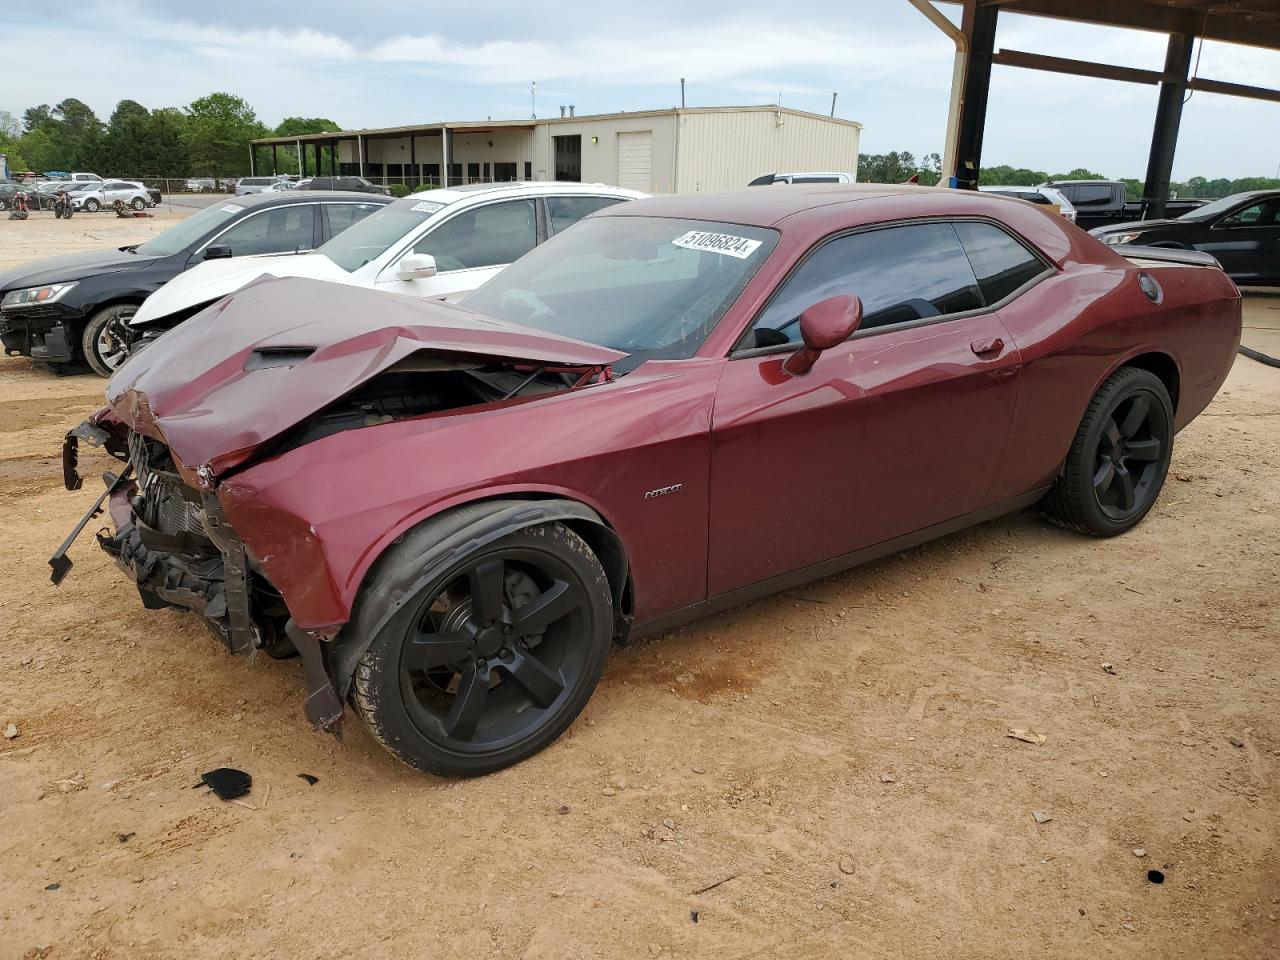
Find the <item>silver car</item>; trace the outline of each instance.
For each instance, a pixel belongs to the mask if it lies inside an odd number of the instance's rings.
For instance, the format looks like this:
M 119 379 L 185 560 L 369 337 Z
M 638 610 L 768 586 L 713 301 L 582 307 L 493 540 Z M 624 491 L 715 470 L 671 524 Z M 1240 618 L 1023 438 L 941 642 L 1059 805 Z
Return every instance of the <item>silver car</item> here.
M 266 192 L 273 189 L 277 183 L 285 182 L 283 177 L 249 177 L 241 179 L 236 186 L 235 192 L 236 196 L 242 196 Z
M 1040 205 L 1055 206 L 1064 218 L 1074 223 L 1077 217 L 1076 209 L 1067 197 L 1060 191 L 1052 187 L 1045 186 L 986 185 L 978 187 L 980 191 L 1026 200 Z
M 112 205 L 118 200 L 137 211 L 141 211 L 151 204 L 151 196 L 142 184 L 128 181 L 111 180 L 98 183 L 86 183 L 83 188 L 69 194 L 73 210 L 91 213 Z

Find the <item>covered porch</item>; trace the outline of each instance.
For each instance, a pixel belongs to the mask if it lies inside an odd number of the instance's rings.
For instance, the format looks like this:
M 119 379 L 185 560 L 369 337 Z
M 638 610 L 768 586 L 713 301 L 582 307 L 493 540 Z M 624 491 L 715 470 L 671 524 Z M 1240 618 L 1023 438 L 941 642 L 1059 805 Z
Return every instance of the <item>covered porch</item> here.
M 250 143 L 250 175 L 300 174 L 304 176 L 360 176 L 384 186 L 401 185 L 413 189 L 486 182 L 505 182 L 536 179 L 533 158 L 534 122 L 502 121 L 478 123 L 444 123 L 258 139 Z

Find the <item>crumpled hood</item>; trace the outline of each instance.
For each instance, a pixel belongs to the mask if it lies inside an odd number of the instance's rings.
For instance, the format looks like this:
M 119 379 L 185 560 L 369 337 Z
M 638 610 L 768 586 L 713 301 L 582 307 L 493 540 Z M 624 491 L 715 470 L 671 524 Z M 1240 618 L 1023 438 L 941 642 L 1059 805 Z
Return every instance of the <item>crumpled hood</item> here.
M 143 267 L 153 262 L 157 258 L 142 256 L 117 248 L 48 258 L 0 272 L 0 292 L 48 284 L 73 281 L 87 277 Z
M 189 483 L 204 483 L 246 460 L 258 446 L 276 437 L 388 368 L 417 353 L 427 358 L 500 359 L 585 369 L 606 367 L 627 356 L 614 350 L 487 317 L 439 302 L 308 279 L 265 277 L 209 307 L 134 355 L 121 366 L 108 384 L 107 399 L 115 415 L 139 432 L 168 444 Z
M 176 277 L 146 299 L 129 323 L 136 326 L 145 325 L 159 318 L 215 301 L 263 276 L 286 277 L 304 277 L 342 282 L 350 276 L 325 255 L 310 253 L 306 254 L 280 254 L 230 258 L 206 261 L 197 265 Z

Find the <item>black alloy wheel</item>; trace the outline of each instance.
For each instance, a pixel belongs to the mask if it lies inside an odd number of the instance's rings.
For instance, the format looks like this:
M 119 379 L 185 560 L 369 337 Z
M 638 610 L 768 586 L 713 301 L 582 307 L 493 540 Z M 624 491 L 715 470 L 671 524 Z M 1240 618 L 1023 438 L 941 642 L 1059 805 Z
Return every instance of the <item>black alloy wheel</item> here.
M 1059 477 L 1042 505 L 1047 515 L 1058 523 L 1084 533 L 1108 537 L 1125 532 L 1141 521 L 1153 506 L 1163 486 L 1171 459 L 1173 440 L 1173 406 L 1163 381 L 1147 370 L 1124 367 L 1105 382 L 1088 407 Z
M 356 707 L 376 737 L 398 757 L 416 768 L 446 775 L 474 775 L 490 772 L 524 759 L 553 740 L 582 709 L 598 681 L 612 637 L 612 602 L 607 580 L 597 558 L 577 535 L 559 524 L 546 524 L 513 533 L 464 557 L 416 593 L 377 636 L 357 668 L 354 691 Z

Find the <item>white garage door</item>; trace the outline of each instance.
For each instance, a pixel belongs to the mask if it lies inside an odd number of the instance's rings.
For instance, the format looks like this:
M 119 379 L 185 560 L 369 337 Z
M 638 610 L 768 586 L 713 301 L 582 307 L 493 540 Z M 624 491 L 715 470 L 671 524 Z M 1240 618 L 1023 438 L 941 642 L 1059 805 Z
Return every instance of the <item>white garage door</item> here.
M 652 191 L 652 131 L 618 133 L 618 169 L 617 186 L 624 188 L 647 192 Z

